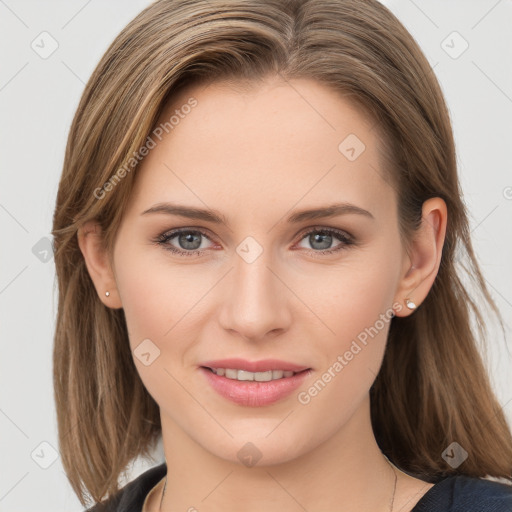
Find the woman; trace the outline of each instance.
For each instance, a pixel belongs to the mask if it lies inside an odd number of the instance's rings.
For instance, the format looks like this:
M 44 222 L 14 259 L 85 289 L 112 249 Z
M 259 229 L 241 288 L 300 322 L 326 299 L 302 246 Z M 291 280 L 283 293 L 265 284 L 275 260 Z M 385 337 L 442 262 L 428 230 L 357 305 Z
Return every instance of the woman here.
M 374 0 L 238 1 L 157 0 L 136 17 L 113 42 L 88 82 L 71 128 L 54 217 L 55 257 L 59 287 L 59 307 L 55 339 L 54 372 L 61 455 L 69 480 L 82 503 L 96 510 L 202 510 L 499 511 L 512 510 L 512 437 L 481 360 L 471 322 L 472 314 L 484 333 L 481 308 L 462 284 L 458 260 L 463 259 L 484 300 L 496 311 L 474 256 L 458 179 L 450 119 L 438 82 L 416 42 L 390 11 Z M 161 434 L 166 461 L 119 490 L 119 477 L 137 456 L 148 456 Z

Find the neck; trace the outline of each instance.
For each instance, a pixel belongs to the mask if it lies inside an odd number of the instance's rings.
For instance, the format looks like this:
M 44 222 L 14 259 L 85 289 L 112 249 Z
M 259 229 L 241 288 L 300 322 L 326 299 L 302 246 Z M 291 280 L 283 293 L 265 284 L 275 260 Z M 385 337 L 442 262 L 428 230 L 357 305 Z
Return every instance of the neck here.
M 295 512 L 299 508 L 330 512 L 371 510 L 377 512 L 390 512 L 396 481 L 396 473 L 378 447 L 371 426 L 369 404 L 367 399 L 340 430 L 322 442 L 314 449 L 294 459 L 265 466 L 262 460 L 250 468 L 238 462 L 217 457 L 190 438 L 170 417 L 162 416 L 163 443 L 167 465 L 167 477 L 166 490 L 161 503 L 161 511 L 180 510 L 207 510 L 211 512 L 242 509 L 248 512 L 265 511 Z

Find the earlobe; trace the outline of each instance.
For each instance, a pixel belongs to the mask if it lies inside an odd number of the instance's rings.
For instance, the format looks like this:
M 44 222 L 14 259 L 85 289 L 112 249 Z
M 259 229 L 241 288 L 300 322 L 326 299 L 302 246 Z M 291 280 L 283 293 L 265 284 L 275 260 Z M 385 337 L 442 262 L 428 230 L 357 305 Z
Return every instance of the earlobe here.
M 114 275 L 107 252 L 104 248 L 101 229 L 97 222 L 89 221 L 79 228 L 77 234 L 78 244 L 84 258 L 88 272 L 93 282 L 100 299 L 106 306 L 114 309 L 118 309 L 122 307 L 116 284 Z
M 397 290 L 395 299 L 406 307 L 396 312 L 396 316 L 407 316 L 413 313 L 421 304 L 430 291 L 438 272 L 441 260 L 443 246 L 445 238 L 447 222 L 447 208 L 445 203 L 441 198 L 435 197 L 424 202 L 422 209 L 422 221 L 411 243 L 407 264 Z

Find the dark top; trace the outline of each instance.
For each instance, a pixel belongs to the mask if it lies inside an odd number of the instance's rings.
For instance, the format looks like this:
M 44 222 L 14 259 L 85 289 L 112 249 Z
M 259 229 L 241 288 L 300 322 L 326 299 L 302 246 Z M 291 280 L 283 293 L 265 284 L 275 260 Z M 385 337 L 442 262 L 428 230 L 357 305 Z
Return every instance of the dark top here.
M 512 512 L 512 486 L 497 482 L 461 475 L 445 477 L 429 489 L 418 502 L 411 512 Z M 124 487 L 105 505 L 97 504 L 86 512 L 141 512 L 144 500 L 152 488 L 165 476 L 167 471 L 166 464 L 164 463 L 146 471 Z

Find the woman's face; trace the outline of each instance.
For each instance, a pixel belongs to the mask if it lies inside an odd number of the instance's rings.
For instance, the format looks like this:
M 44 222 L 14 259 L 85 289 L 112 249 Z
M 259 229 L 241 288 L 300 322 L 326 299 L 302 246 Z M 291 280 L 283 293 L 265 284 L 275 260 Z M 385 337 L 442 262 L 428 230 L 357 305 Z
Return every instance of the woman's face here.
M 127 323 L 134 360 L 143 383 L 160 407 L 163 428 L 226 460 L 236 461 L 249 454 L 268 464 L 288 461 L 314 449 L 350 425 L 355 429 L 368 419 L 368 393 L 381 365 L 392 311 L 404 300 L 397 292 L 408 262 L 399 237 L 395 190 L 383 178 L 376 131 L 359 111 L 326 87 L 309 79 L 267 83 L 245 92 L 218 84 L 185 89 L 168 105 L 159 122 L 168 124 L 152 135 L 153 143 L 137 172 L 136 186 L 113 247 L 115 278 Z M 261 370 L 257 373 L 229 372 L 230 377 L 253 378 L 264 383 L 234 380 L 205 369 L 216 365 L 232 369 Z M 292 366 L 306 370 L 296 376 L 267 381 L 282 374 L 268 371 Z M 187 216 L 169 212 L 174 208 L 215 211 L 215 215 Z M 334 216 L 300 213 L 341 205 Z M 253 367 L 249 363 L 271 359 L 275 362 Z M 231 358 L 246 360 L 224 363 L 211 362 Z

